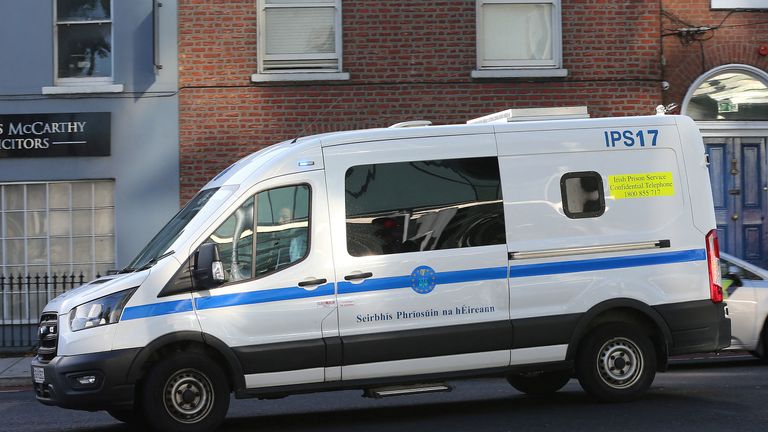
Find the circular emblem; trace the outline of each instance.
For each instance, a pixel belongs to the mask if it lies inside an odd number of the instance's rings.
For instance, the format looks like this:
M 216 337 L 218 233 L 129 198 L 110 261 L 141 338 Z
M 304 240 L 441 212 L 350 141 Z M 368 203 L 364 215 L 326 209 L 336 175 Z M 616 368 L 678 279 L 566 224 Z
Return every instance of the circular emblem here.
M 419 266 L 411 274 L 411 286 L 414 291 L 420 294 L 426 294 L 431 292 L 435 288 L 436 282 L 436 275 L 434 270 L 427 266 Z

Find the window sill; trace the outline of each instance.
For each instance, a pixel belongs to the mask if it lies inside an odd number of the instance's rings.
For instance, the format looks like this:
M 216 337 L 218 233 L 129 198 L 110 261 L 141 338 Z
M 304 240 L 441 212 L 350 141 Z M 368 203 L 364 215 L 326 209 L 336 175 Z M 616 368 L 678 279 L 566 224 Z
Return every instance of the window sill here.
M 306 72 L 302 73 L 257 73 L 251 75 L 251 82 L 279 82 L 302 81 L 343 81 L 350 80 L 350 74 L 346 72 Z
M 473 70 L 471 73 L 471 77 L 480 79 L 497 78 L 536 78 L 541 77 L 545 78 L 550 77 L 565 77 L 569 74 L 567 69 L 556 68 L 558 69 L 495 69 Z
M 90 84 L 87 85 L 50 86 L 42 87 L 42 95 L 53 95 L 76 94 L 86 94 L 109 93 L 122 93 L 124 90 L 124 84 Z

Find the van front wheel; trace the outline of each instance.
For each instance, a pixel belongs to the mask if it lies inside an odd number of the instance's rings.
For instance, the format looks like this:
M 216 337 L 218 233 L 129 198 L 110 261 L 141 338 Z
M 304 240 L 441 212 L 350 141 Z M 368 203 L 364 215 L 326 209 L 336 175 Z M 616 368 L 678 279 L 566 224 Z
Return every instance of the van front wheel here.
M 584 340 L 578 352 L 576 362 L 576 374 L 581 385 L 588 394 L 604 402 L 621 402 L 635 399 L 643 394 L 650 386 L 656 374 L 656 356 L 654 347 L 648 336 L 635 327 L 625 324 L 613 323 L 601 326 L 593 330 Z
M 142 411 L 146 421 L 154 430 L 163 431 L 193 432 L 214 430 L 224 421 L 229 405 L 229 388 L 227 378 L 221 369 L 209 358 L 202 353 L 190 351 L 177 353 L 160 361 L 151 369 L 143 386 Z

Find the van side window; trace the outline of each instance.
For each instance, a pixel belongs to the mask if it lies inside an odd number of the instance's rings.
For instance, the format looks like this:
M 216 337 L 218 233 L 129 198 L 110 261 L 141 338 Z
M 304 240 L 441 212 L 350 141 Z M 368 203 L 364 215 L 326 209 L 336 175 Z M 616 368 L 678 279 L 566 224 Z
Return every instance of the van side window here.
M 505 243 L 505 233 L 502 196 L 498 160 L 495 156 L 475 158 L 387 163 L 355 166 L 348 169 L 345 178 L 345 193 L 347 249 L 351 256 L 381 255 L 501 244 Z
M 281 269 L 305 258 L 309 250 L 310 194 L 310 189 L 308 185 L 297 185 L 263 191 L 257 194 L 256 255 L 255 274 L 256 278 Z
M 573 219 L 580 218 L 591 218 L 601 216 L 605 210 L 605 203 L 602 179 L 599 173 L 590 171 L 591 172 L 574 172 L 563 175 L 560 182 L 563 207 L 566 216 Z
M 252 196 L 241 206 L 223 223 L 217 228 L 207 241 L 218 245 L 220 258 L 224 266 L 227 282 L 233 282 L 252 278 L 253 248 L 253 208 L 254 200 Z

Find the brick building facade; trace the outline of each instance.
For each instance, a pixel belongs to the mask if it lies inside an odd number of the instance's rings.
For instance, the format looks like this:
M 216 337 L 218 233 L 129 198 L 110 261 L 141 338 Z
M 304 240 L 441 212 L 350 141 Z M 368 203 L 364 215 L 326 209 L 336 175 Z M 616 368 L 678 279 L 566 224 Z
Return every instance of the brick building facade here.
M 768 16 L 768 0 L 662 0 L 663 78 L 670 85 L 664 93 L 664 102 L 678 104 L 680 112 L 695 119 L 702 133 L 709 157 L 709 166 L 721 249 L 764 267 L 768 266 L 768 228 L 764 221 L 768 206 L 768 161 L 766 149 L 768 138 Z
M 273 143 L 301 135 L 337 130 L 387 126 L 404 120 L 425 119 L 437 124 L 455 123 L 508 108 L 587 106 L 592 117 L 650 114 L 662 98 L 660 84 L 662 80 L 659 2 L 631 0 L 562 0 L 542 1 L 555 7 L 563 27 L 553 24 L 555 52 L 562 46 L 562 59 L 555 68 L 496 73 L 494 68 L 478 73 L 478 20 L 479 0 L 429 0 L 413 2 L 386 0 L 337 1 L 340 6 L 340 74 L 329 74 L 330 80 L 307 80 L 263 79 L 261 73 L 259 22 L 264 0 L 180 0 L 179 11 L 181 188 L 183 201 L 190 198 L 214 174 L 242 156 Z M 485 18 L 490 22 L 496 10 Z M 265 3 L 288 3 L 272 0 Z

